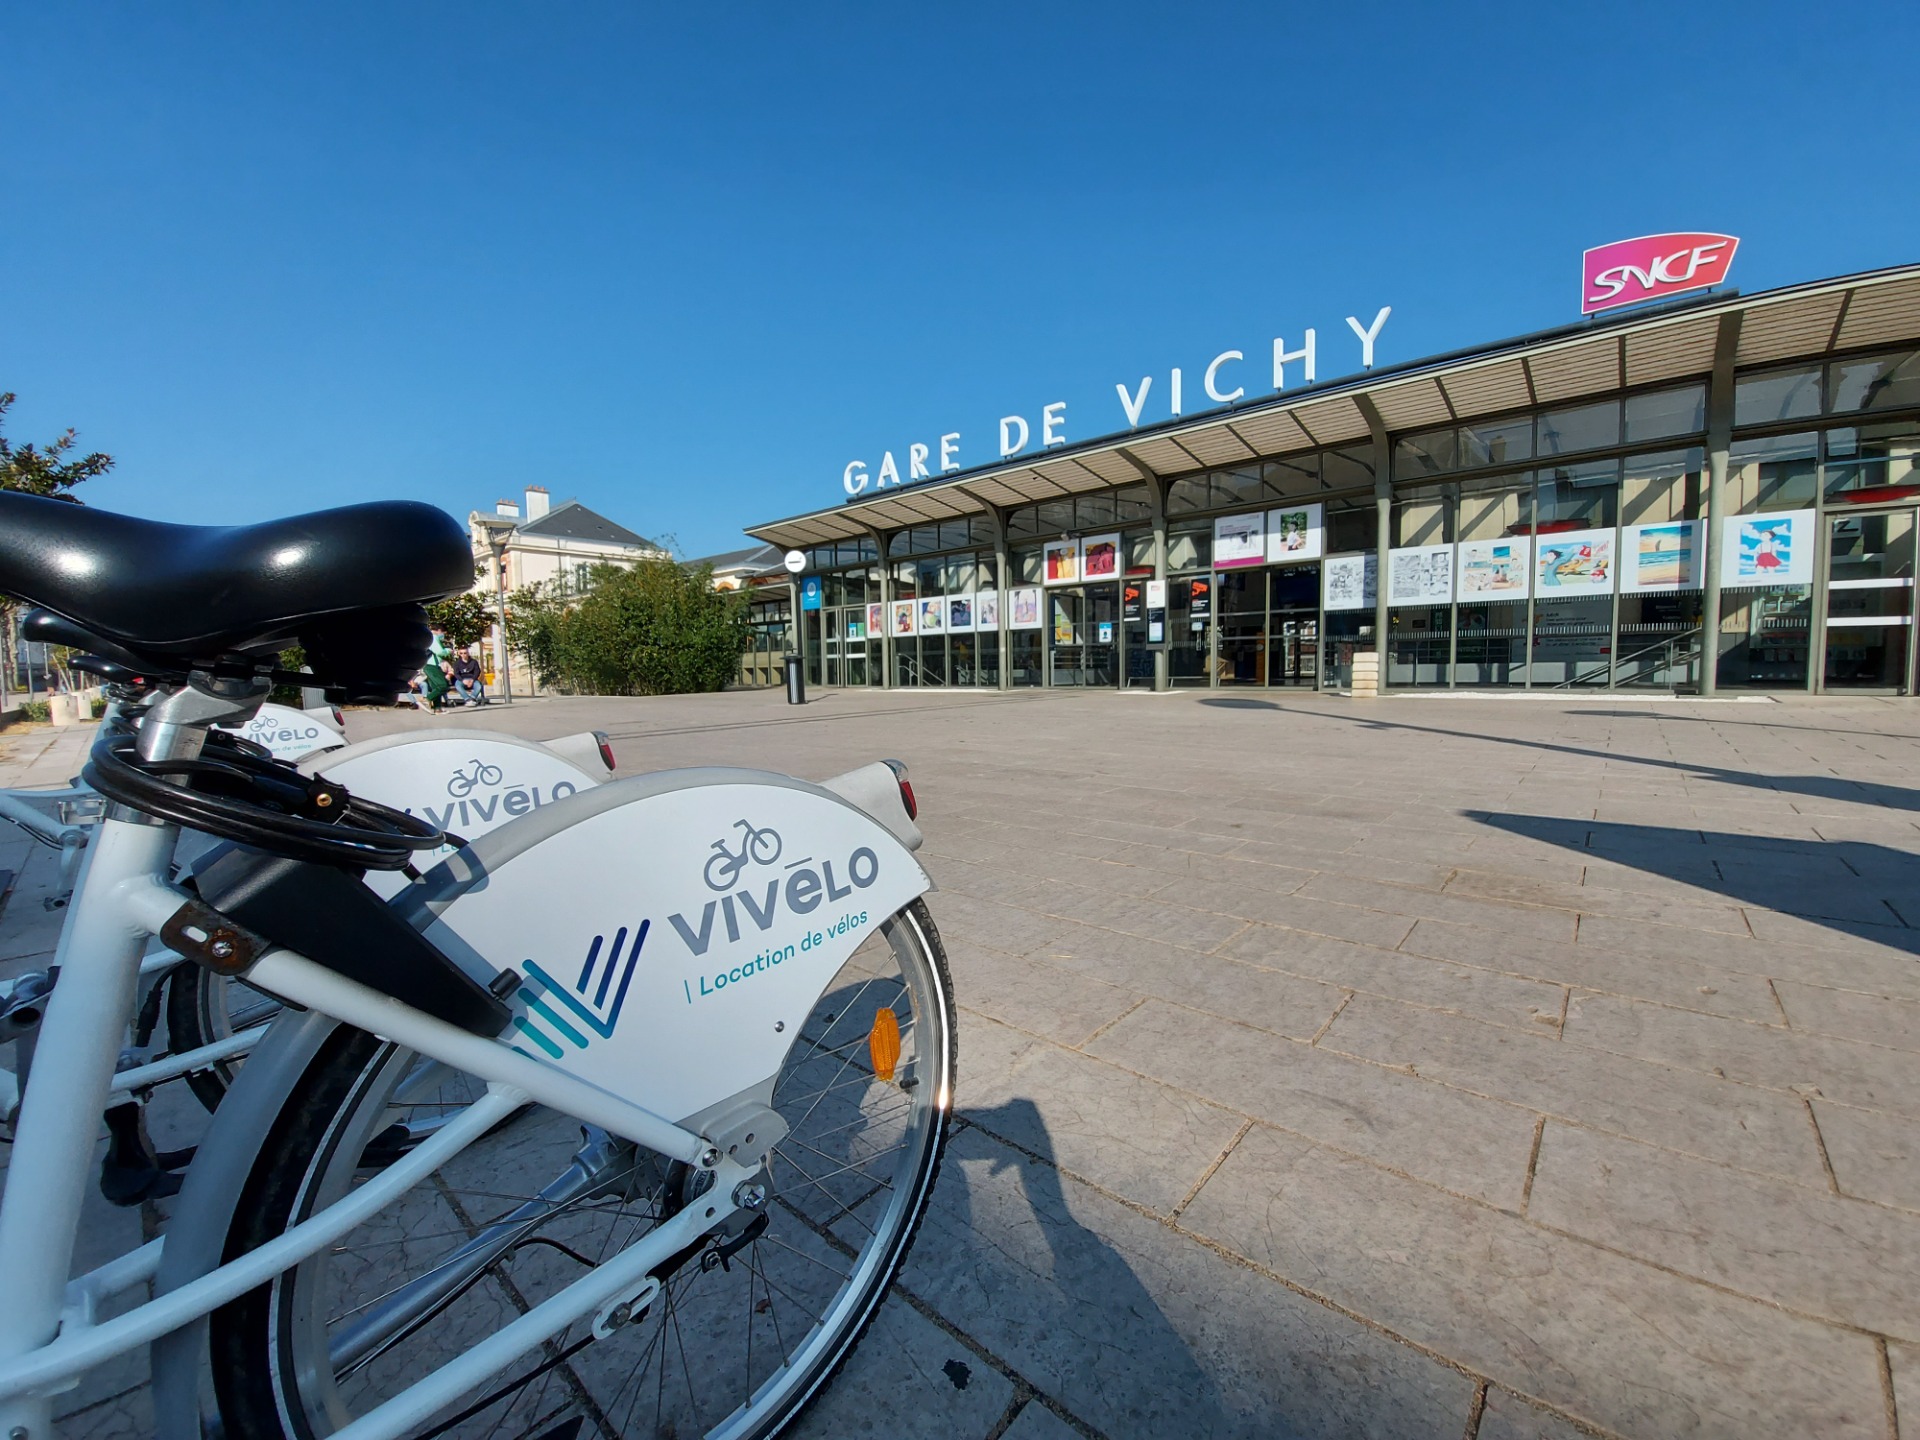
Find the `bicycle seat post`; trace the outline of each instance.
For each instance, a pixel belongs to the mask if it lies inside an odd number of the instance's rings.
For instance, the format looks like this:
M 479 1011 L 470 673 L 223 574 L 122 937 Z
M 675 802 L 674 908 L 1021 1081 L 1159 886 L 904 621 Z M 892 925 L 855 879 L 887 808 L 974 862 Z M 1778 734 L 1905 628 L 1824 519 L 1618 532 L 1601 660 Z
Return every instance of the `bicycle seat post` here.
M 195 671 L 187 684 L 162 693 L 149 710 L 138 733 L 138 750 L 142 760 L 197 759 L 205 743 L 207 729 L 217 724 L 251 717 L 271 691 L 271 682 L 261 676 L 230 680 Z

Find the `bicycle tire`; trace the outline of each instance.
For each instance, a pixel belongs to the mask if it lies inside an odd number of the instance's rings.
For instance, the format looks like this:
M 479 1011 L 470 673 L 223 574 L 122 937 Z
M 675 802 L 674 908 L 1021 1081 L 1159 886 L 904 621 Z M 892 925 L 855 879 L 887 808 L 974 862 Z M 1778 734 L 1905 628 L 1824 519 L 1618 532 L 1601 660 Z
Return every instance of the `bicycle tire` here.
M 767 1229 L 735 1250 L 724 1267 L 683 1251 L 648 1311 L 604 1341 L 590 1341 L 590 1315 L 509 1369 L 526 1380 L 440 1417 L 423 1434 L 559 1434 L 578 1415 L 583 1437 L 664 1436 L 767 1440 L 800 1416 L 838 1371 L 878 1312 L 920 1224 L 944 1154 L 957 1049 L 949 968 L 932 918 L 916 899 L 859 948 L 798 1030 L 774 1098 L 796 1132 L 775 1149 Z M 214 1313 L 210 1325 L 214 1397 L 226 1434 L 317 1440 L 435 1365 L 436 1346 L 472 1344 L 579 1274 L 605 1217 L 602 1258 L 696 1196 L 698 1174 L 633 1148 L 610 1178 L 622 1195 L 610 1217 L 596 1191 L 572 1208 L 557 1206 L 494 1263 L 384 1341 L 358 1370 L 333 1373 L 354 1318 L 378 1321 L 391 1296 L 404 1298 L 407 1272 L 431 1279 L 459 1245 L 521 1200 L 510 1171 L 535 1156 L 529 1193 L 544 1184 L 554 1159 L 580 1147 L 578 1123 L 536 1107 L 467 1151 L 368 1226 Z M 248 1179 L 225 1250 L 230 1259 L 264 1243 L 351 1188 L 365 1141 L 383 1126 L 388 1078 L 410 1064 L 404 1051 L 344 1026 L 320 1050 L 272 1128 Z M 879 1080 L 867 1063 L 868 1009 L 894 1009 L 911 1086 Z M 902 1143 L 840 1169 L 835 1160 L 899 1130 Z M 803 1301 L 832 1283 L 838 1286 L 812 1310 Z M 788 1345 L 781 1318 L 805 1336 Z M 624 1373 L 612 1348 L 636 1359 Z

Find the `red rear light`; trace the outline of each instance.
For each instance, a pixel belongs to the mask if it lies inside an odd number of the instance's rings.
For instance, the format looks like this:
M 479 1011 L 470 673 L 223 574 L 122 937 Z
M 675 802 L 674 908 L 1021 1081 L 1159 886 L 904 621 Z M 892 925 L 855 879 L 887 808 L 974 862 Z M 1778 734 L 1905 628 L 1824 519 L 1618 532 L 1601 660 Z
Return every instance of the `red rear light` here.
M 331 711 L 335 725 L 344 729 L 344 716 L 342 710 L 337 706 L 332 706 Z
M 888 759 L 883 762 L 892 770 L 896 778 L 902 802 L 910 820 L 917 820 L 918 811 L 916 798 L 913 791 L 905 763 L 894 759 Z
M 604 732 L 593 731 L 601 759 L 609 774 L 616 770 L 616 762 L 608 735 Z

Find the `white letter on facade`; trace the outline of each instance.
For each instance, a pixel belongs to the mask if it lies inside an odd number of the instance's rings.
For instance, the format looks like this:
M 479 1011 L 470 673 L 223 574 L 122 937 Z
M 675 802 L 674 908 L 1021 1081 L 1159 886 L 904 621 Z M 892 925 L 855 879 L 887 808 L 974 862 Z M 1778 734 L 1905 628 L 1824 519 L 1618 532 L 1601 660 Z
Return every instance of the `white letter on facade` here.
M 889 485 L 899 485 L 900 479 L 894 458 L 890 450 L 884 453 L 875 488 L 882 488 Z
M 1172 369 L 1170 377 L 1170 414 L 1176 416 L 1182 414 L 1182 370 L 1177 367 Z
M 843 485 L 848 495 L 855 495 L 863 492 L 869 483 L 869 479 L 864 462 L 855 461 L 848 464 L 843 474 Z
M 1123 382 L 1116 382 L 1116 388 L 1130 427 L 1137 427 L 1145 399 L 1150 390 L 1151 376 L 1143 378 L 1137 394 L 1130 395 Z
M 1363 368 L 1371 370 L 1374 362 L 1374 341 L 1391 313 L 1391 307 L 1382 307 L 1375 317 L 1370 327 L 1363 330 L 1355 317 L 1347 316 L 1347 323 L 1353 331 L 1361 340 L 1363 352 Z
M 1304 383 L 1312 384 L 1316 376 L 1316 331 L 1310 328 L 1305 331 L 1303 345 L 1300 351 L 1290 352 L 1285 350 L 1283 337 L 1276 337 L 1273 346 L 1273 358 L 1274 390 L 1285 389 L 1284 366 L 1291 361 L 1302 361 L 1304 368 Z
M 951 432 L 940 436 L 940 461 L 942 474 L 961 469 L 957 460 L 957 448 L 960 437 L 959 432 Z
M 1236 350 L 1222 353 L 1214 358 L 1207 368 L 1204 379 L 1204 388 L 1209 398 L 1217 402 L 1232 403 L 1245 395 L 1244 387 L 1236 387 L 1231 393 L 1221 394 L 1216 387 L 1216 378 L 1219 368 L 1228 361 L 1239 361 L 1244 359 L 1243 353 Z
M 913 443 L 909 445 L 909 480 L 915 480 L 929 478 L 929 472 L 926 467 L 929 450 L 925 444 Z
M 1057 432 L 1064 423 L 1064 411 L 1067 402 L 1053 402 L 1043 407 L 1043 448 L 1059 444 L 1067 444 L 1065 436 Z
M 1002 418 L 1000 422 L 1000 453 L 1003 458 L 1015 454 L 1027 445 L 1030 434 L 1028 425 L 1023 417 L 1016 415 Z M 1018 440 L 1011 439 L 1011 426 L 1018 426 Z

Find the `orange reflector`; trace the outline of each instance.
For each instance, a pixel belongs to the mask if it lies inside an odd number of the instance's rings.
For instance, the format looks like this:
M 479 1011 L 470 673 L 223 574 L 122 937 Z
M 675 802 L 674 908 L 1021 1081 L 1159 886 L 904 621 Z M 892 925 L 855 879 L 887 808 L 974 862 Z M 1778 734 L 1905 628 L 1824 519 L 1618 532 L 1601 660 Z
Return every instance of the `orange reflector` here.
M 870 1054 L 875 1075 L 882 1081 L 892 1082 L 901 1052 L 900 1030 L 894 1012 L 889 1008 L 880 1008 L 876 1012 L 868 1040 Z

